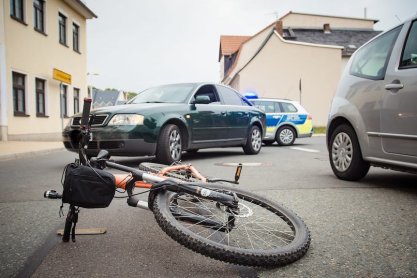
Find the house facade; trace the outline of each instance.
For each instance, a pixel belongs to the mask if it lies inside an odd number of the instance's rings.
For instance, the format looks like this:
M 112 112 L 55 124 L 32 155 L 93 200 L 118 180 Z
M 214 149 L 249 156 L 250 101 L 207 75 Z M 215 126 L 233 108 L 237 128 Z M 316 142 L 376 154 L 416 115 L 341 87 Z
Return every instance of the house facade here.
M 341 74 L 349 58 L 356 49 L 381 32 L 373 30 L 373 26 L 376 20 L 318 15 L 289 12 L 278 20 L 251 37 L 240 37 L 241 43 L 233 53 L 227 52 L 228 46 L 228 36 L 221 36 L 219 55 L 221 82 L 234 88 L 243 93 L 254 92 L 261 97 L 289 99 L 299 101 L 312 114 L 314 126 L 325 126 L 332 97 L 335 91 Z
M 98 17 L 80 0 L 0 0 L 0 127 L 0 140 L 56 140 L 61 138 L 61 131 L 71 115 L 78 112 L 82 109 L 82 99 L 87 96 L 86 20 Z

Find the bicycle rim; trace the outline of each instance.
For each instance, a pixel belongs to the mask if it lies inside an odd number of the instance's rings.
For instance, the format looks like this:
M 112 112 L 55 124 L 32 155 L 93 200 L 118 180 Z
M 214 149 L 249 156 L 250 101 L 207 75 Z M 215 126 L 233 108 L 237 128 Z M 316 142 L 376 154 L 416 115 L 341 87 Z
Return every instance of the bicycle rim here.
M 169 192 L 161 192 L 156 198 L 154 204 L 155 217 L 159 225 L 169 236 L 189 249 L 218 260 L 241 265 L 267 267 L 286 265 L 299 259 L 307 252 L 310 242 L 310 233 L 302 220 L 291 211 L 275 203 L 253 194 L 239 189 L 233 189 L 239 199 L 240 214 L 234 217 L 234 225 L 229 231 L 225 228 L 232 218 L 226 208 L 212 201 L 185 194 L 181 194 Z M 211 190 L 231 190 L 223 185 L 209 185 Z M 191 216 L 198 220 L 190 221 Z M 216 226 L 209 223 L 220 223 Z

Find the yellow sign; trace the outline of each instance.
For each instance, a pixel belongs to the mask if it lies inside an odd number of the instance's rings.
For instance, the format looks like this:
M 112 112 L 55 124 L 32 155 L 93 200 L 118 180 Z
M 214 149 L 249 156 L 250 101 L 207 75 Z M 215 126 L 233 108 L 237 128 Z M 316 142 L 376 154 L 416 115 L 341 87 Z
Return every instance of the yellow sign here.
M 54 68 L 53 71 L 53 79 L 69 84 L 71 84 L 71 75 L 69 74 Z

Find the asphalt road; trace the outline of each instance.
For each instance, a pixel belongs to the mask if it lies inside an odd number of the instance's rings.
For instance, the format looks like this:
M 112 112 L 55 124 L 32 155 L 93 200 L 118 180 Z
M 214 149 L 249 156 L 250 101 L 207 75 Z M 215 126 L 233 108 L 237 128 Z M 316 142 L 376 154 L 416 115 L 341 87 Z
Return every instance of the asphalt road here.
M 103 235 L 78 236 L 76 243 L 62 243 L 55 230 L 63 227 L 64 218 L 58 218 L 60 201 L 43 200 L 43 191 L 49 189 L 61 190 L 60 180 L 63 167 L 76 156 L 63 150 L 34 158 L 19 159 L 0 162 L 0 277 L 28 276 L 39 277 L 125 277 L 129 276 L 148 277 L 417 277 L 417 242 L 415 238 L 417 230 L 417 176 L 372 167 L 368 176 L 359 183 L 340 181 L 333 176 L 329 164 L 323 136 L 297 140 L 293 147 L 280 147 L 276 145 L 264 147 L 259 155 L 251 156 L 243 155 L 241 148 L 203 150 L 194 155 L 186 155 L 184 161 L 191 163 L 208 176 L 233 178 L 235 168 L 219 165 L 234 162 L 263 163 L 262 167 L 244 167 L 241 178 L 241 187 L 280 202 L 294 211 L 307 223 L 312 235 L 312 244 L 306 256 L 289 266 L 272 269 L 260 269 L 235 266 L 210 259 L 187 250 L 172 240 L 161 231 L 149 211 L 128 207 L 123 199 L 115 199 L 108 209 L 81 210 L 79 228 L 106 227 L 108 232 Z M 116 158 L 118 162 L 133 166 L 150 159 Z

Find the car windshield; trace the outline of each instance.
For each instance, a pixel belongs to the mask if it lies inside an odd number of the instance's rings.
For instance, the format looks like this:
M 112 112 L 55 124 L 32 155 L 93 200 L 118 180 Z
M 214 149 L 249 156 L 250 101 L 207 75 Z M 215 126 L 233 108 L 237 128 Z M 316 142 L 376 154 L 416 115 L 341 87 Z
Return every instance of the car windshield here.
M 183 103 L 187 101 L 191 93 L 197 85 L 194 84 L 176 84 L 172 85 L 167 85 L 150 88 L 145 90 L 140 93 L 133 99 L 129 102 L 130 104 L 147 103 Z

